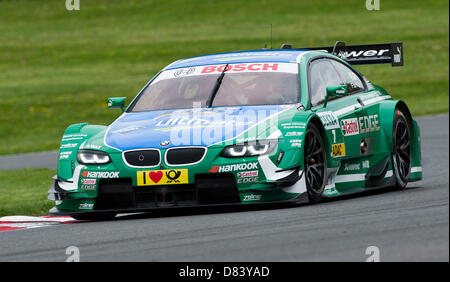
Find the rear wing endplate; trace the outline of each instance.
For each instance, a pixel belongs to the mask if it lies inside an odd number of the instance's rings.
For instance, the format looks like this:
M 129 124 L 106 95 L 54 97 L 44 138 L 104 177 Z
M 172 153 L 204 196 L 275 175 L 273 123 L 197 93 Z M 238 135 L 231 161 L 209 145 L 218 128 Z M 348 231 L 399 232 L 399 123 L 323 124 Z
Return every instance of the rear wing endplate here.
M 398 42 L 382 44 L 358 45 L 347 45 L 342 41 L 337 41 L 334 46 L 330 47 L 301 48 L 301 49 L 318 50 L 325 50 L 339 57 L 353 65 L 364 64 L 378 64 L 389 63 L 393 66 L 404 66 L 403 55 L 403 46 L 402 42 Z

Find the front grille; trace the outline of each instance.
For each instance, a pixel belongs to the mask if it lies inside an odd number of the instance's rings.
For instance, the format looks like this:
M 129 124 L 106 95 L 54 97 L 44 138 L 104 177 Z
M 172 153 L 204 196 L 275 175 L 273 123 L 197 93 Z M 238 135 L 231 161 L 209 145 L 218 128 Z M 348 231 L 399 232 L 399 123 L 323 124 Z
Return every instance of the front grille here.
M 132 166 L 143 167 L 157 166 L 160 162 L 160 153 L 158 150 L 154 149 L 147 149 L 145 150 L 139 150 L 129 151 L 124 153 L 124 157 L 127 163 Z
M 186 147 L 184 148 L 172 148 L 167 150 L 166 155 L 166 163 L 170 165 L 184 165 L 196 163 L 200 161 L 203 157 L 206 151 L 206 149 L 202 147 Z
M 100 179 L 98 194 L 96 201 L 95 210 L 99 211 L 113 209 L 146 209 L 176 206 L 183 207 L 214 204 L 225 204 L 240 203 L 239 193 L 233 175 L 229 173 L 210 175 L 212 174 L 196 175 L 194 184 L 150 186 L 141 186 L 137 187 L 133 186 L 131 178 L 108 179 Z

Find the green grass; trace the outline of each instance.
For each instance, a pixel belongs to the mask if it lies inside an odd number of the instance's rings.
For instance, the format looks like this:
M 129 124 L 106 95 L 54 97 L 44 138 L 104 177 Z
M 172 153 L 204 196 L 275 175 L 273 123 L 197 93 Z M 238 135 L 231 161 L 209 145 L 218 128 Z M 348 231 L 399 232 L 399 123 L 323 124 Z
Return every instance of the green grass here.
M 366 66 L 358 67 L 371 81 L 384 87 L 396 98 L 406 101 L 414 115 L 449 112 L 449 55 L 449 4 L 447 0 L 395 1 L 381 0 L 381 11 L 367 11 L 363 0 L 294 1 L 290 0 L 263 1 L 199 0 L 154 1 L 144 0 L 81 0 L 81 11 L 66 11 L 65 0 L 41 1 L 0 0 L 0 154 L 4 154 L 57 149 L 64 129 L 72 123 L 108 124 L 119 115 L 119 110 L 106 110 L 106 98 L 113 96 L 128 96 L 128 102 L 157 71 L 177 59 L 210 53 L 261 48 L 269 41 L 270 22 L 273 24 L 273 46 L 278 48 L 282 43 L 290 43 L 297 47 L 331 45 L 338 39 L 353 44 L 404 41 L 405 67 L 393 68 L 388 65 Z
M 25 169 L 21 170 L 0 171 L 0 217 L 10 215 L 19 215 L 38 216 L 47 215 L 50 208 L 54 207 L 54 202 L 47 199 L 48 195 L 47 192 L 52 183 L 52 176 L 56 174 L 56 170 L 44 169 Z

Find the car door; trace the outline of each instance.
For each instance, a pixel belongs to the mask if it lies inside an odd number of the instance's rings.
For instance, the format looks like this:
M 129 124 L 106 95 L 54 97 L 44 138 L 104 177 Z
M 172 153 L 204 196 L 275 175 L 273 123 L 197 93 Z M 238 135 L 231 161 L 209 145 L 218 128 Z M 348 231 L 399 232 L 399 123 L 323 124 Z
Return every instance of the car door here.
M 367 157 L 376 153 L 375 150 L 380 129 L 379 116 L 379 103 L 373 102 L 379 97 L 380 93 L 377 91 L 369 91 L 362 77 L 352 69 L 346 65 L 338 61 L 334 61 L 333 64 L 345 83 L 348 85 L 349 95 L 354 96 L 357 101 L 355 105 L 354 113 L 355 118 L 349 121 L 341 120 L 341 127 L 347 143 L 352 143 L 352 146 L 359 147 L 358 151 L 355 148 L 355 157 L 359 156 L 362 161 L 362 169 L 367 169 L 370 165 Z
M 367 95 L 367 87 L 362 77 L 350 67 L 339 61 L 335 60 L 330 60 L 345 85 L 347 85 L 350 106 L 343 106 L 337 113 L 337 114 L 340 119 L 340 128 L 344 137 L 345 143 L 348 149 L 348 158 L 356 158 L 368 154 L 372 148 L 373 143 L 374 130 L 378 123 L 378 107 L 374 104 L 366 105 L 364 102 Z
M 347 66 L 336 60 L 329 58 L 319 58 L 311 62 L 309 66 L 309 80 L 310 100 L 312 108 L 320 117 L 328 134 L 331 146 L 331 156 L 335 159 L 343 159 L 356 158 L 360 156 L 360 145 L 361 139 L 359 135 L 360 131 L 359 120 L 364 121 L 364 117 L 367 116 L 367 108 L 362 105 L 357 101 L 361 99 L 360 94 L 364 93 L 367 89 L 365 84 L 358 74 Z M 337 86 L 339 85 L 347 85 L 348 95 L 330 100 L 325 109 L 322 105 L 326 95 L 326 88 L 330 86 Z

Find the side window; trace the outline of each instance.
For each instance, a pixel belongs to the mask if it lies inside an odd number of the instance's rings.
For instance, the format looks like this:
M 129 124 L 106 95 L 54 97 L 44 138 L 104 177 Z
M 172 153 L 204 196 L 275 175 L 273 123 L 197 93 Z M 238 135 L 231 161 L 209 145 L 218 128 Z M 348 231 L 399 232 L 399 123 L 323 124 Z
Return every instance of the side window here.
M 334 67 L 335 67 L 341 78 L 347 86 L 348 92 L 350 94 L 366 89 L 365 88 L 364 84 L 358 75 L 352 70 L 347 66 L 337 61 L 333 60 L 331 60 L 332 63 Z
M 318 59 L 311 62 L 309 73 L 310 77 L 310 89 L 310 97 L 312 106 L 316 106 L 324 101 L 326 94 L 326 88 L 330 86 L 336 86 L 344 84 L 330 60 L 326 59 Z

